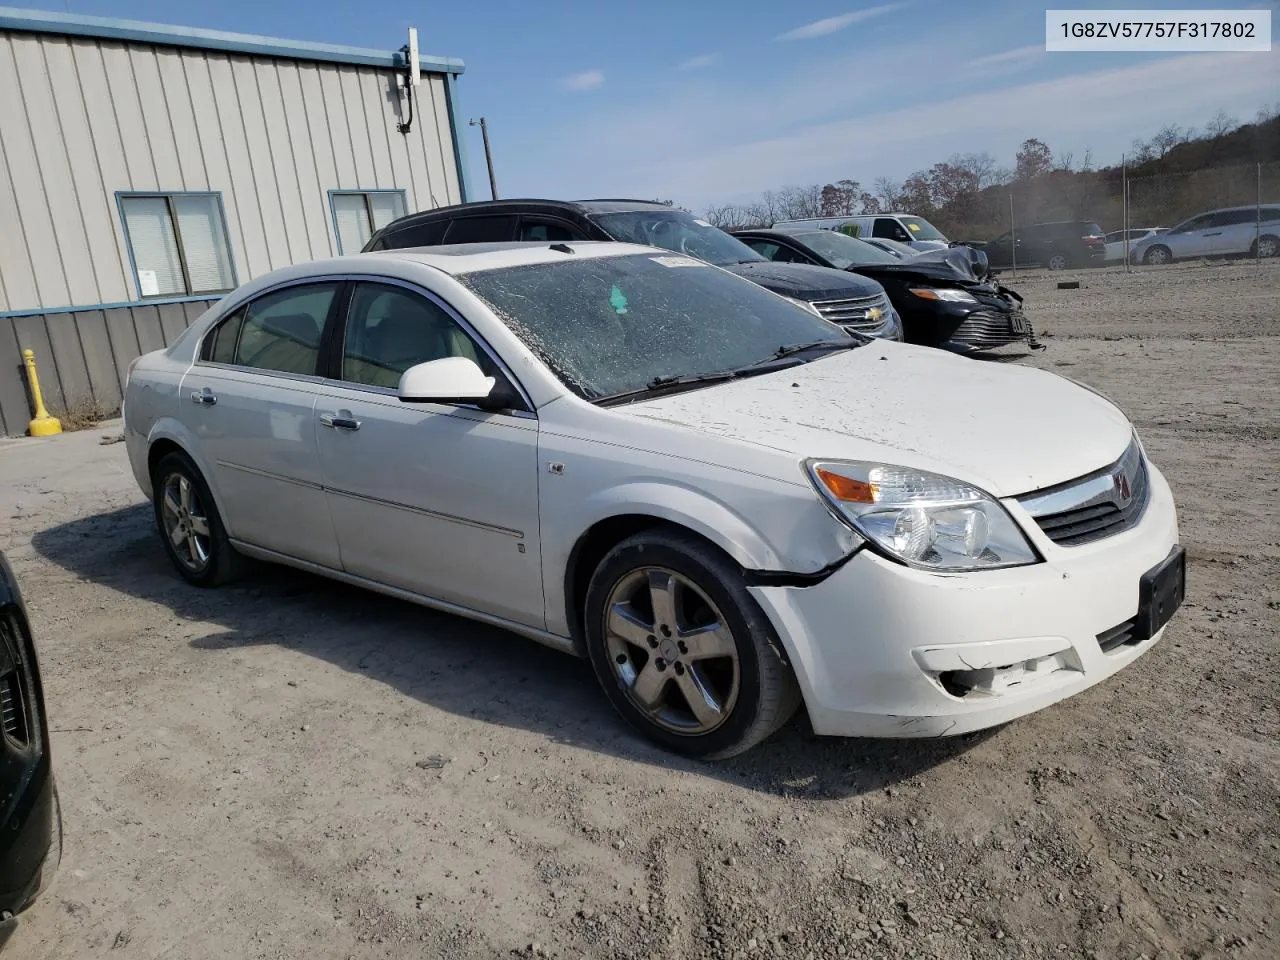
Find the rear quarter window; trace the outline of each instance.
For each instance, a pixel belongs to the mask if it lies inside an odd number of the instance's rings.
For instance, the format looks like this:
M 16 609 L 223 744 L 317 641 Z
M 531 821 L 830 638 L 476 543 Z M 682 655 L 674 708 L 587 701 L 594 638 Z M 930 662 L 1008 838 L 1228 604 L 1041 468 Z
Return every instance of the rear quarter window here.
M 460 218 L 453 220 L 445 234 L 444 242 L 448 244 L 499 242 L 512 240 L 515 226 L 515 216 L 483 216 Z

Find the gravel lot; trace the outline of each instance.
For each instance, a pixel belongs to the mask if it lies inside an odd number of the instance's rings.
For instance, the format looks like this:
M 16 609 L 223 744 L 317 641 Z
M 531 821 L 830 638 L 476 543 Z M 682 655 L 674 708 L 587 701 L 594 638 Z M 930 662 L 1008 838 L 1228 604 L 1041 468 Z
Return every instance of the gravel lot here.
M 5 956 L 34 960 L 125 958 L 646 957 L 1049 957 L 1280 957 L 1280 646 L 1280 262 L 1079 273 L 1084 288 L 1064 292 L 1043 272 L 1012 278 L 1048 348 L 1026 361 L 1096 385 L 1129 412 L 1178 495 L 1190 565 L 1188 602 L 1155 650 L 1107 683 L 1031 717 L 980 735 L 931 742 L 815 740 L 801 719 L 749 755 L 717 766 L 684 762 L 648 747 L 614 717 L 585 665 L 502 632 L 286 570 L 264 569 L 255 579 L 212 593 L 186 587 L 170 570 L 119 445 L 108 428 L 49 440 L 0 441 L 0 541 L 27 593 L 42 655 L 67 835 L 61 871 L 45 898 L 0 938 Z

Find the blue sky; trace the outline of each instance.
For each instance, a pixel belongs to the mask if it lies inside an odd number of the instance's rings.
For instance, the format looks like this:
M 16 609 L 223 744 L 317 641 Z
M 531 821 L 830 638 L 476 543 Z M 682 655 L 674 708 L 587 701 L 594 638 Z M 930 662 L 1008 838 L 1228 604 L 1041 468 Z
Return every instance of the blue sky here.
M 352 3 L 341 0 L 229 0 L 200 4 L 155 0 L 8 2 L 24 6 L 387 49 L 401 46 L 407 25 L 418 26 L 422 52 L 459 57 L 468 65 L 458 89 L 464 117 L 487 116 L 500 191 L 503 196 L 667 198 L 699 211 L 712 203 L 744 200 L 773 187 L 853 178 L 868 186 L 881 174 L 898 178 L 957 152 L 988 151 L 1010 167 L 1019 142 L 1032 135 L 1078 158 L 1090 147 L 1096 162 L 1115 162 L 1135 137 L 1148 136 L 1165 123 L 1200 126 L 1220 109 L 1248 121 L 1263 104 L 1280 100 L 1280 46 L 1269 53 L 1133 54 L 1044 52 L 1044 6 L 1011 0 L 809 0 L 791 5 L 743 0 L 651 0 L 642 4 L 580 0 Z M 488 196 L 478 128 L 465 128 L 475 193 Z M 1205 2 L 1072 2 L 1070 8 L 1200 8 Z M 1221 6 L 1273 8 L 1278 4 L 1236 0 Z

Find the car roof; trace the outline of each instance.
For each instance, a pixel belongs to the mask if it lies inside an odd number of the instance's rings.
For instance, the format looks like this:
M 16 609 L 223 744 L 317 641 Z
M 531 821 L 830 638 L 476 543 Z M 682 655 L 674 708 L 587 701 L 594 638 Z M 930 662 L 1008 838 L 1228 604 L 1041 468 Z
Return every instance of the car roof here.
M 659 202 L 631 199 L 594 199 L 573 201 L 531 197 L 469 202 L 433 208 L 408 214 L 393 223 L 467 214 L 517 212 L 532 206 L 575 211 L 581 213 L 601 213 L 646 210 L 670 210 L 678 209 Z
M 424 264 L 454 276 L 492 269 L 562 262 L 572 258 L 600 258 L 641 254 L 656 254 L 671 255 L 671 251 L 640 245 L 608 241 L 578 241 L 550 244 L 544 241 L 509 241 L 499 242 L 445 245 L 403 248 L 358 254 L 346 259 L 356 259 L 367 262 L 370 257 L 404 260 Z

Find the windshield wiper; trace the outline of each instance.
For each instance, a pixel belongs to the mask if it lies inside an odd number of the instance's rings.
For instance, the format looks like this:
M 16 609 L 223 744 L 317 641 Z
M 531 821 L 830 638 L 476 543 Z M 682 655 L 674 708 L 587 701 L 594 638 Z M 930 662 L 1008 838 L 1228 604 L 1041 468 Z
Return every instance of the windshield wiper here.
M 642 387 L 594 398 L 592 402 L 598 404 L 616 402 L 657 393 L 675 392 L 679 388 L 735 379 L 740 374 L 736 371 L 717 371 L 704 373 L 655 377 Z
M 851 338 L 846 341 L 821 340 L 780 346 L 772 355 L 752 363 L 741 369 L 748 369 L 766 365 L 791 356 L 808 351 L 821 349 L 830 350 L 845 350 L 854 348 L 862 345 L 862 341 Z

